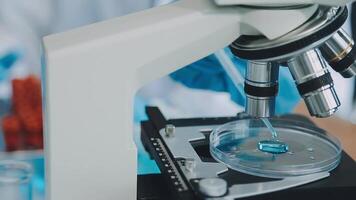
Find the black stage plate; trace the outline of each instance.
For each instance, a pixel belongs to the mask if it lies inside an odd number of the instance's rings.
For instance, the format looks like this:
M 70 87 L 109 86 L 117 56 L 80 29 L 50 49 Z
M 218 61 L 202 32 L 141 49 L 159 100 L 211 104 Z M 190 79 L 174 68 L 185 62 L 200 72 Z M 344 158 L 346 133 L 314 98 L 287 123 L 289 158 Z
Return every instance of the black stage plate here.
M 336 199 L 349 200 L 356 200 L 356 162 L 343 151 L 341 163 L 336 169 L 332 171 L 330 177 L 322 180 L 301 186 L 277 192 L 246 198 L 242 198 L 242 200 L 267 200 L 271 199 L 276 200 L 300 200 L 313 199 L 332 200 Z M 163 172 L 162 174 L 138 176 L 138 185 L 137 192 L 139 200 L 190 200 L 199 199 L 193 184 L 189 191 L 182 194 L 178 194 L 174 187 L 167 177 L 168 175 Z M 172 124 L 178 127 L 187 126 L 222 124 L 242 117 L 210 118 L 188 119 L 182 119 L 166 120 L 161 113 L 158 108 L 151 107 L 147 109 L 149 120 L 142 123 L 142 133 L 141 137 L 144 145 L 154 159 L 158 157 L 153 150 L 149 140 L 150 137 L 156 137 L 160 134 L 157 132 L 167 124 Z M 231 170 L 225 174 L 222 174 L 221 177 L 228 181 L 229 185 L 232 183 L 245 183 L 265 181 L 270 181 L 271 179 L 262 178 L 248 175 Z M 285 116 L 297 120 L 301 120 L 308 121 L 304 117 L 293 115 Z M 208 154 L 208 148 L 199 148 L 202 152 L 197 154 Z M 162 169 L 165 168 L 157 161 L 158 166 Z

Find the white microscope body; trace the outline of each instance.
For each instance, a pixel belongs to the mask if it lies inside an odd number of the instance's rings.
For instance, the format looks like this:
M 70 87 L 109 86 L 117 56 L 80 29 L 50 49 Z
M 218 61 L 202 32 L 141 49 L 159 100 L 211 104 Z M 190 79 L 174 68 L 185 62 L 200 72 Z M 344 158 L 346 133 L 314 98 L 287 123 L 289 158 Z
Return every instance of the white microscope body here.
M 117 200 L 136 199 L 136 186 L 137 152 L 133 139 L 133 99 L 137 90 L 149 82 L 172 72 L 229 45 L 242 34 L 261 34 L 270 39 L 278 38 L 301 25 L 313 15 L 317 6 L 289 10 L 263 9 L 234 6 L 217 6 L 217 4 L 226 5 L 244 4 L 270 6 L 275 5 L 291 5 L 305 3 L 321 3 L 333 5 L 345 5 L 349 0 L 268 0 L 215 0 L 182 0 L 175 3 L 77 29 L 63 33 L 49 36 L 44 38 L 45 63 L 44 70 L 45 140 L 47 200 Z

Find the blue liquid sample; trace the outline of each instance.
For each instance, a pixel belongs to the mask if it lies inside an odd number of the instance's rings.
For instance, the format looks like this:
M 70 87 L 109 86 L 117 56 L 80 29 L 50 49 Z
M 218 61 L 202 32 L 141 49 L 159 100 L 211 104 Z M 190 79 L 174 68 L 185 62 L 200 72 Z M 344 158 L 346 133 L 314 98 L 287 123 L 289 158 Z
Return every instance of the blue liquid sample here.
M 258 148 L 260 151 L 274 154 L 278 154 L 287 153 L 289 149 L 288 145 L 285 143 L 281 141 L 278 141 L 277 138 L 278 136 L 276 131 L 273 127 L 269 120 L 267 118 L 263 118 L 260 120 L 262 120 L 271 133 L 272 135 L 272 140 L 268 140 L 260 141 L 258 144 Z
M 258 144 L 258 148 L 260 151 L 275 154 L 280 154 L 288 152 L 288 145 L 283 142 L 275 140 L 263 140 L 265 141 L 260 141 Z

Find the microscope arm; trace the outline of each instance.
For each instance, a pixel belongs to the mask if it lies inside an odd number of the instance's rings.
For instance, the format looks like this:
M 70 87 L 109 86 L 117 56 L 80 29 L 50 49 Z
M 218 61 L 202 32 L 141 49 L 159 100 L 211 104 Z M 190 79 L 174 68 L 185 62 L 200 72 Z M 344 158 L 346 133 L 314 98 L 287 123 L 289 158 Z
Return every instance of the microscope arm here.
M 136 177 L 137 153 L 133 138 L 133 103 L 135 92 L 143 85 L 208 55 L 228 45 L 240 35 L 240 30 L 265 33 L 268 37 L 275 37 L 284 34 L 305 22 L 314 12 L 316 8 L 308 8 L 295 11 L 256 11 L 235 7 L 218 8 L 209 0 L 183 0 L 176 3 L 81 28 L 67 32 L 50 36 L 44 38 L 44 54 L 45 64 L 43 68 L 44 84 L 45 126 L 46 186 L 48 200 L 98 200 L 136 199 Z M 265 23 L 278 18 L 283 23 Z M 296 16 L 290 18 L 292 12 Z

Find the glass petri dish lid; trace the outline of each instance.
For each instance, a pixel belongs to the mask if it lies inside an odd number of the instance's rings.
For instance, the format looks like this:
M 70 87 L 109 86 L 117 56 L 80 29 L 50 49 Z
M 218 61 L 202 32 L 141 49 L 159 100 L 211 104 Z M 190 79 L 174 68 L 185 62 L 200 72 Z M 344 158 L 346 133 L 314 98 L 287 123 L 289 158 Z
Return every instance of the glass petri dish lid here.
M 306 175 L 314 173 L 330 171 L 337 167 L 340 162 L 342 149 L 339 141 L 334 137 L 328 134 L 323 130 L 308 123 L 277 118 L 269 120 L 276 131 L 278 136 L 274 140 L 285 143 L 288 147 L 288 152 L 284 153 L 271 153 L 262 151 L 258 148 L 261 141 L 269 141 L 273 140 L 271 133 L 262 120 L 258 119 L 246 119 L 234 121 L 223 125 L 215 129 L 210 136 L 210 153 L 214 159 L 226 165 L 231 169 L 248 174 L 258 176 L 272 178 L 284 178 L 296 176 Z

